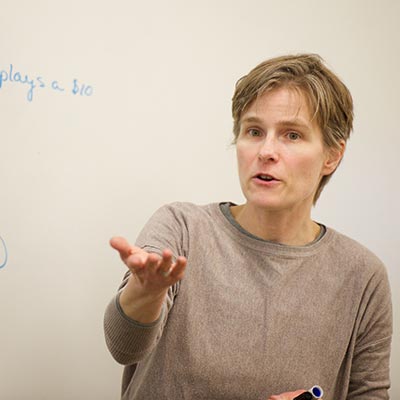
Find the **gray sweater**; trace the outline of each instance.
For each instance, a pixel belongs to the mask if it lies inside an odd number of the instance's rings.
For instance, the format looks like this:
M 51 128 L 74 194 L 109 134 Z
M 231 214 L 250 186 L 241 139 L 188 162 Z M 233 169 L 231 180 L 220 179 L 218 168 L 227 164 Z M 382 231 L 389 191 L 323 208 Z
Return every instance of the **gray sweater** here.
M 105 336 L 110 352 L 117 361 L 125 366 L 122 384 L 122 400 L 194 399 L 199 400 L 264 400 L 273 394 L 319 385 L 325 390 L 324 400 L 356 400 L 388 399 L 389 377 L 389 359 L 392 325 L 390 291 L 386 271 L 380 260 L 368 250 L 353 240 L 329 228 L 320 239 L 306 246 L 289 246 L 266 241 L 251 236 L 227 219 L 218 204 L 199 206 L 187 203 L 174 203 L 158 209 L 140 234 L 136 244 L 150 252 L 160 253 L 165 248 L 171 249 L 175 257 L 182 255 L 189 259 L 184 279 L 170 289 L 160 319 L 152 324 L 140 324 L 124 315 L 118 303 L 118 294 L 110 303 L 105 314 Z

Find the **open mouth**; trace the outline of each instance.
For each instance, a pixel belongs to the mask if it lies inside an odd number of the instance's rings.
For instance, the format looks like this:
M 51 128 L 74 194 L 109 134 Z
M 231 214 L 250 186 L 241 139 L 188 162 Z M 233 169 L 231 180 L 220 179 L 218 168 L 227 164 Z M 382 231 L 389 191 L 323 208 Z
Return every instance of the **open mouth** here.
M 260 174 L 256 176 L 257 179 L 267 182 L 276 181 L 277 179 L 276 180 L 273 176 L 265 174 Z

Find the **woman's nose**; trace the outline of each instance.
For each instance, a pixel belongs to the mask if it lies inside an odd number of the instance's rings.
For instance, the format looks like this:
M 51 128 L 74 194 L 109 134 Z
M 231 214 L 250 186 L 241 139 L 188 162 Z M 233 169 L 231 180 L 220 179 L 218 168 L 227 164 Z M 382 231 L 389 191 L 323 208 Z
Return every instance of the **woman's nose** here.
M 278 144 L 275 139 L 272 135 L 270 136 L 267 135 L 264 140 L 260 145 L 258 156 L 259 160 L 264 162 L 267 161 L 274 161 L 278 160 Z

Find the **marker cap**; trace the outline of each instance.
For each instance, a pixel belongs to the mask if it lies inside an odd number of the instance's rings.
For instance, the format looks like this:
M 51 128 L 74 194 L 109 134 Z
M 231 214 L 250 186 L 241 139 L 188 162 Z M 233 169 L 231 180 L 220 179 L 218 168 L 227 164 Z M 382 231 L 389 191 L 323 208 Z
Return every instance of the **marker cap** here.
M 310 390 L 309 388 L 309 392 L 313 395 L 314 399 L 319 399 L 323 397 L 323 390 L 320 386 L 316 385 L 314 385 Z

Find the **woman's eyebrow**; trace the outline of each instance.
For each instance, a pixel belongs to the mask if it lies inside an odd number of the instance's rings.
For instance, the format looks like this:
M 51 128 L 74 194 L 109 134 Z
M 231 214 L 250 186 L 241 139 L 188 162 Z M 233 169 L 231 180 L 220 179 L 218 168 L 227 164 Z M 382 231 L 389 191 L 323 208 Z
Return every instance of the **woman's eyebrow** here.
M 279 126 L 289 127 L 301 129 L 308 129 L 308 131 L 311 127 L 310 124 L 305 121 L 302 119 L 295 117 L 297 118 L 291 118 L 279 120 L 276 124 Z M 256 116 L 249 116 L 242 119 L 241 123 L 263 123 L 262 119 Z
M 262 122 L 262 119 L 258 118 L 260 117 L 253 116 L 249 116 L 244 118 L 241 120 L 241 123 L 258 123 Z
M 302 129 L 310 129 L 311 127 L 311 125 L 305 121 L 301 119 L 297 118 L 293 119 L 281 120 L 277 122 L 277 125 L 282 126 L 297 128 Z

